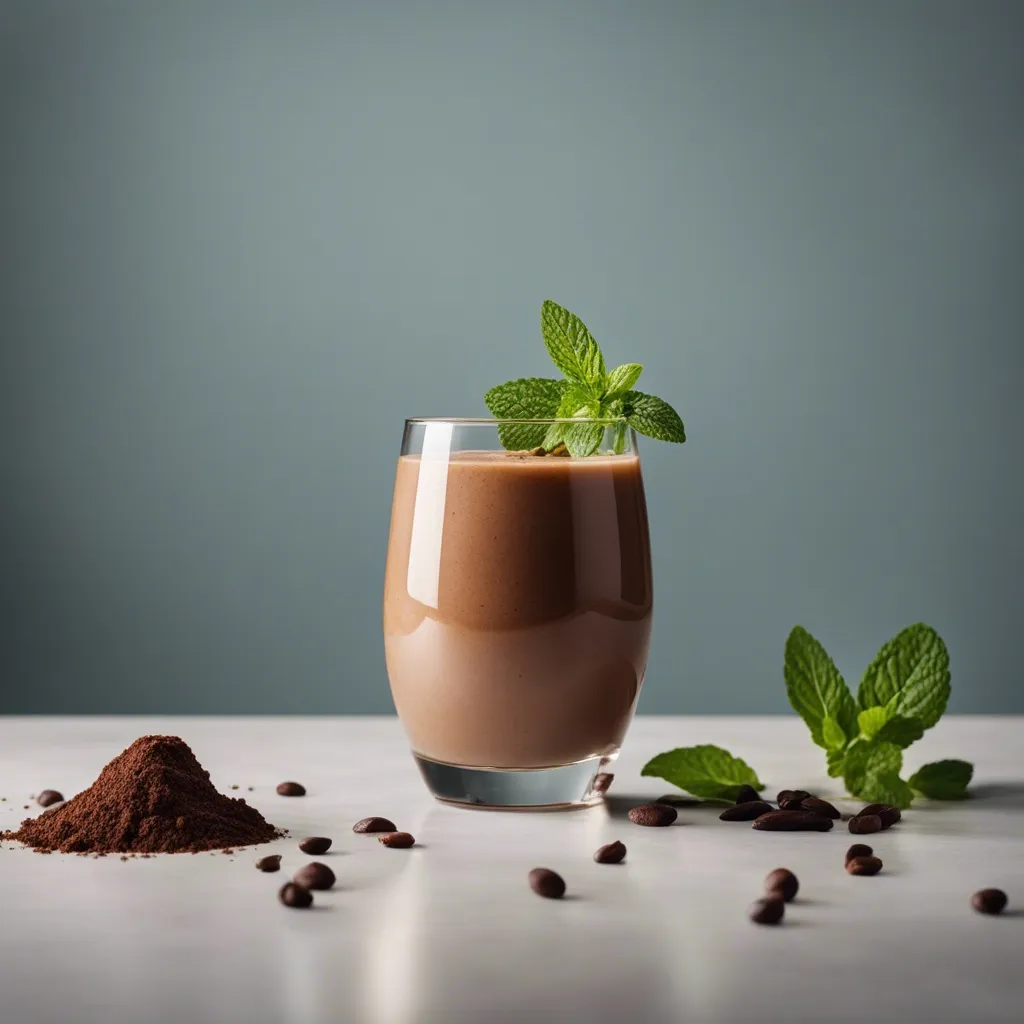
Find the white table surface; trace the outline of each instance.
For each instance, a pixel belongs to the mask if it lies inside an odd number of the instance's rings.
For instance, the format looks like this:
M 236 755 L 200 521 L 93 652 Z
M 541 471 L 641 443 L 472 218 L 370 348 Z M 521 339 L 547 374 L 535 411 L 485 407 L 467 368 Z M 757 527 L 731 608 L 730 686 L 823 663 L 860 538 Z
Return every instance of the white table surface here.
M 505 814 L 444 807 L 427 797 L 396 721 L 382 718 L 121 718 L 0 718 L 0 823 L 15 826 L 30 793 L 53 787 L 70 795 L 89 785 L 106 762 L 140 734 L 159 732 L 183 735 L 223 791 L 233 784 L 272 821 L 294 836 L 259 850 L 283 853 L 285 871 L 264 875 L 253 868 L 256 853 L 181 855 L 128 861 L 36 854 L 5 842 L 0 853 L 0 1019 L 6 1024 L 235 1024 L 539 1022 L 800 1021 L 1010 1021 L 1024 1012 L 1024 718 L 947 718 L 907 753 L 908 768 L 943 756 L 975 761 L 974 800 L 955 804 L 920 804 L 889 832 L 868 839 L 886 864 L 876 878 L 853 878 L 843 871 L 843 852 L 853 839 L 844 826 L 827 833 L 757 833 L 744 823 L 721 823 L 712 808 L 683 809 L 676 827 L 644 830 L 625 819 L 625 809 L 670 787 L 638 775 L 644 760 L 663 749 L 706 741 L 724 745 L 753 765 L 771 790 L 800 787 L 838 798 L 842 792 L 796 718 L 639 718 L 630 731 L 607 806 L 578 812 Z M 340 880 L 308 913 L 281 907 L 275 893 L 289 873 L 306 861 L 294 839 L 311 834 L 332 836 L 336 845 L 325 858 Z M 800 877 L 801 891 L 780 928 L 755 927 L 745 914 L 768 869 L 787 865 Z M 391 850 L 350 830 L 355 820 L 374 813 L 392 818 L 422 844 L 411 851 Z M 544 865 L 563 873 L 571 899 L 547 902 L 527 889 L 527 871 Z M 1013 913 L 984 918 L 969 908 L 971 892 L 990 885 L 1007 890 Z M 627 861 L 621 866 L 596 865 L 591 853 L 614 838 L 628 845 Z M 304 799 L 278 798 L 273 787 L 284 778 L 302 781 L 310 791 Z

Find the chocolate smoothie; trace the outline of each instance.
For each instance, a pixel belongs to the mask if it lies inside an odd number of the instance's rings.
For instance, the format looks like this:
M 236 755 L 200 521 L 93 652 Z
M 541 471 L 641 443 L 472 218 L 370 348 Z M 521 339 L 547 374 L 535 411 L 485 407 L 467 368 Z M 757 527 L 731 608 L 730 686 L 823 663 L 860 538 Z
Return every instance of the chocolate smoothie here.
M 550 767 L 616 753 L 628 725 L 645 670 L 651 629 L 652 591 L 649 538 L 640 462 L 636 455 L 600 455 L 577 459 L 471 451 L 431 456 L 405 455 L 398 462 L 385 584 L 384 621 L 386 660 L 395 704 L 417 755 L 455 765 L 504 768 Z

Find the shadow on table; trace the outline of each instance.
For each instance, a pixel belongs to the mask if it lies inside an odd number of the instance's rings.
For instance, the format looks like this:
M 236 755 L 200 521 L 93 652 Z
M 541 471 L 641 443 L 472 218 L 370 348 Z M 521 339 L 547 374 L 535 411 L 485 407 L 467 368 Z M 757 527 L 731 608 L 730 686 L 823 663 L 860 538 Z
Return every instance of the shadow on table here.
M 988 809 L 1011 810 L 1024 810 L 1024 784 L 1016 782 L 996 782 L 980 784 L 969 789 L 969 799 L 963 802 L 966 807 L 974 804 L 984 804 Z M 941 806 L 942 802 L 934 801 L 930 806 Z

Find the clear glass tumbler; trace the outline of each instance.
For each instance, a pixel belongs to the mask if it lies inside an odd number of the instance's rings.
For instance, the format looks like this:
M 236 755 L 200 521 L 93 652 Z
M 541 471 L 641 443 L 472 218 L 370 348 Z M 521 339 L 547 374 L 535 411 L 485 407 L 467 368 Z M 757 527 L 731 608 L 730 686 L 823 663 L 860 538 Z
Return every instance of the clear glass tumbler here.
M 427 786 L 438 799 L 457 804 L 504 808 L 576 807 L 598 802 L 632 716 L 646 667 L 652 621 L 652 577 L 646 503 L 635 434 L 621 423 L 573 420 L 574 429 L 592 429 L 601 440 L 596 454 L 578 458 L 532 450 L 555 421 L 411 419 L 406 422 L 394 493 L 385 583 L 384 626 L 386 661 L 394 701 Z

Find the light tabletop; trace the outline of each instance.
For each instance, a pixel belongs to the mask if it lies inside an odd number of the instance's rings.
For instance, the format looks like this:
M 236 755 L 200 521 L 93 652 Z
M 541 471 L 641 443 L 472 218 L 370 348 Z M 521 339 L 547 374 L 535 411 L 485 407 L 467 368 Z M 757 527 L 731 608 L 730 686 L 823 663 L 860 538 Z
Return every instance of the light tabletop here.
M 640 828 L 626 819 L 627 808 L 671 789 L 638 773 L 649 756 L 675 746 L 716 742 L 749 761 L 773 794 L 780 788 L 804 788 L 832 799 L 843 795 L 798 718 L 637 718 L 628 736 L 607 806 L 572 812 L 504 813 L 447 807 L 431 800 L 418 777 L 397 720 L 385 718 L 7 718 L 0 727 L 0 828 L 40 811 L 28 795 L 53 787 L 69 796 L 90 785 L 105 763 L 141 734 L 160 732 L 183 736 L 223 792 L 233 785 L 290 837 L 253 851 L 130 859 L 39 855 L 4 841 L 0 854 L 0 1019 L 6 1024 L 321 1024 L 451 1024 L 504 1022 L 1016 1021 L 1024 1010 L 1024 717 L 948 717 L 907 752 L 907 768 L 948 756 L 975 761 L 974 799 L 960 803 L 918 803 L 894 829 L 866 839 L 885 862 L 882 875 L 851 878 L 843 869 L 843 852 L 854 839 L 843 824 L 828 833 L 765 833 L 721 820 L 715 807 L 684 808 L 671 828 Z M 323 857 L 339 878 L 309 912 L 284 908 L 276 890 L 307 858 L 295 844 L 305 835 L 330 835 L 335 847 Z M 746 917 L 768 871 L 782 865 L 796 872 L 802 886 L 781 927 L 758 927 Z M 350 827 L 367 815 L 386 815 L 419 841 L 412 850 L 388 849 Z M 526 884 L 534 866 L 549 866 L 565 877 L 569 893 L 562 902 L 539 899 Z M 988 885 L 1008 891 L 1011 910 L 988 919 L 970 909 L 970 894 Z M 597 865 L 592 852 L 616 838 L 629 848 L 623 865 Z M 266 851 L 284 854 L 283 872 L 263 875 L 252 865 Z M 287 778 L 303 782 L 309 795 L 291 799 L 275 795 L 275 784 Z

